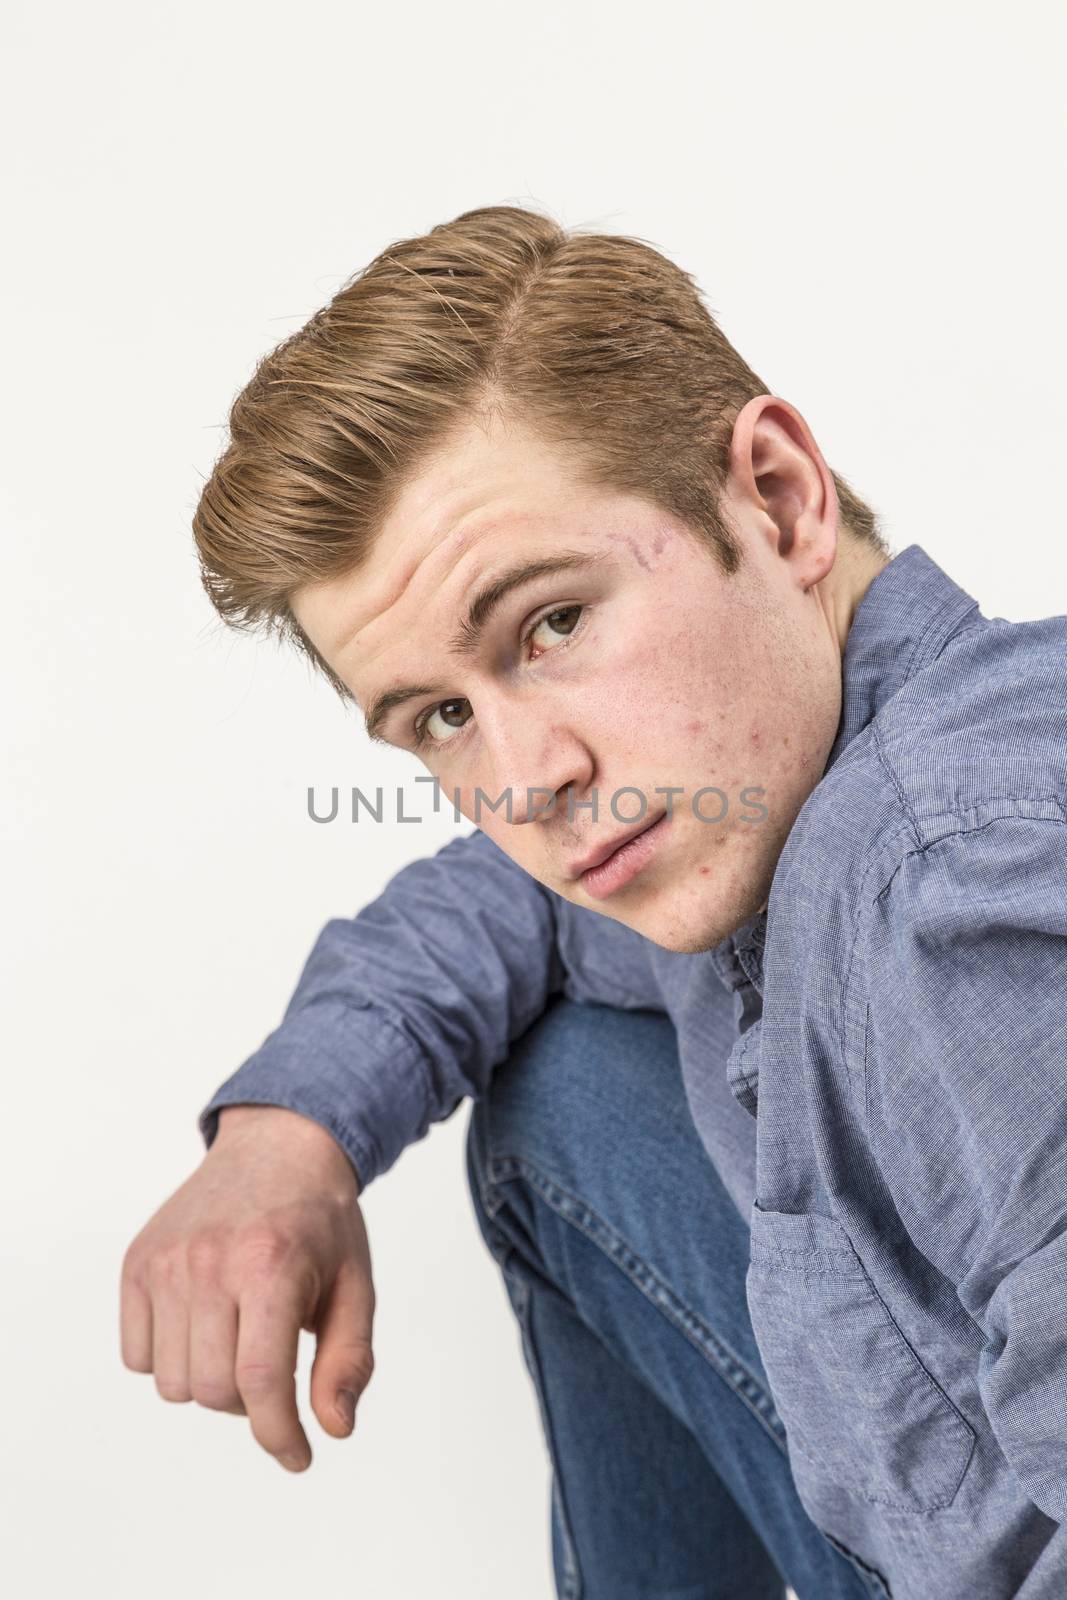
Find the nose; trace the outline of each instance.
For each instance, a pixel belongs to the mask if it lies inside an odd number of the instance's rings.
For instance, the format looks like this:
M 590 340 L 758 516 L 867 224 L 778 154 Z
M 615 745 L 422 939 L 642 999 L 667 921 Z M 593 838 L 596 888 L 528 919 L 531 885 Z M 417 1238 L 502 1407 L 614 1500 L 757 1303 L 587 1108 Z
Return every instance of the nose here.
M 567 721 L 511 706 L 492 711 L 483 708 L 480 716 L 481 734 L 488 758 L 486 791 L 490 800 L 511 794 L 510 811 L 505 800 L 497 812 L 517 825 L 543 818 L 567 818 L 567 788 L 573 788 L 571 807 L 576 808 L 586 796 L 592 779 L 593 759 L 584 741 Z

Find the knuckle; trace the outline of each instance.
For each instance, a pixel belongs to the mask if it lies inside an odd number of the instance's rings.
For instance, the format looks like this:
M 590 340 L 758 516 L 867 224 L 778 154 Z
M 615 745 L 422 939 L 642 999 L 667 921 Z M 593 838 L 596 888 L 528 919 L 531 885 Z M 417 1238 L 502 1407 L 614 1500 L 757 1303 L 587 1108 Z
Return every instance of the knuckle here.
M 255 1398 L 278 1388 L 291 1381 L 291 1374 L 287 1374 L 279 1364 L 267 1362 L 247 1362 L 240 1365 L 235 1371 L 235 1380 L 242 1399 Z
M 244 1230 L 240 1242 L 241 1259 L 247 1270 L 273 1274 L 292 1257 L 293 1241 L 287 1232 L 272 1224 L 256 1223 Z
M 308 1307 L 318 1298 L 321 1277 L 315 1262 L 306 1250 L 284 1236 L 274 1235 L 268 1239 L 254 1241 L 243 1246 L 240 1259 L 240 1276 L 244 1283 L 251 1286 L 257 1294 L 281 1298 L 287 1305 L 291 1302 Z
M 145 1278 L 144 1254 L 143 1250 L 132 1245 L 127 1250 L 122 1262 L 120 1274 L 120 1281 L 123 1286 L 143 1287 Z
M 212 1229 L 200 1232 L 189 1242 L 188 1257 L 190 1272 L 200 1280 L 217 1280 L 220 1276 L 226 1256 L 226 1246 L 219 1230 Z
M 145 1265 L 145 1276 L 147 1284 L 152 1290 L 172 1288 L 179 1282 L 183 1274 L 183 1267 L 178 1249 L 172 1244 L 155 1248 L 150 1254 Z

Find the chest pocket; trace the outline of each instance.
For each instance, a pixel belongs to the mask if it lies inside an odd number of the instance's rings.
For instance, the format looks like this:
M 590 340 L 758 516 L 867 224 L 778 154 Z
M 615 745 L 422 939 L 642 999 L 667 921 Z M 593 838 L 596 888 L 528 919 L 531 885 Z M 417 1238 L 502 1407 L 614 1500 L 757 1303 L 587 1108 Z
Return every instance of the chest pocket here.
M 815 1214 L 790 1214 L 765 1210 L 753 1206 L 747 1296 L 754 1329 L 776 1405 L 787 1430 L 789 1447 L 816 1475 L 863 1499 L 902 1511 L 927 1513 L 948 1507 L 957 1492 L 974 1448 L 975 1433 L 924 1367 L 892 1317 L 843 1228 L 835 1219 Z

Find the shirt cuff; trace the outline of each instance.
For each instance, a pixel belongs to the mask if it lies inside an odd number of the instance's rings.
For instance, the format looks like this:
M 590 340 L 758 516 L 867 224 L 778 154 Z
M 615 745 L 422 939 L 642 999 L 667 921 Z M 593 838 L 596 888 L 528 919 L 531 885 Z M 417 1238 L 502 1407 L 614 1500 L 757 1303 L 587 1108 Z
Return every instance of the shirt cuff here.
M 321 1124 L 337 1140 L 354 1166 L 361 1191 L 392 1166 L 406 1145 L 423 1137 L 429 1128 L 429 1071 L 423 1050 L 387 1013 L 371 1004 L 325 1002 L 309 1005 L 287 1018 L 219 1088 L 197 1116 L 198 1132 L 209 1150 L 217 1134 L 219 1112 L 227 1106 L 239 1104 L 275 1105 L 300 1113 Z

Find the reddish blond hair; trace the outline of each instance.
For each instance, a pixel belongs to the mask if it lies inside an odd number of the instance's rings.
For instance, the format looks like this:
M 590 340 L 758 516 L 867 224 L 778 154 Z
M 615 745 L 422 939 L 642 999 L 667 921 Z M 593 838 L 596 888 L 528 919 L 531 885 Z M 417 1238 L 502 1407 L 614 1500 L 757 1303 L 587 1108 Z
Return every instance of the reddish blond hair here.
M 290 597 L 304 584 L 333 577 L 360 565 L 400 491 L 428 457 L 470 424 L 500 410 L 564 452 L 587 483 L 643 496 L 680 518 L 708 543 L 727 576 L 741 565 L 740 545 L 719 511 L 734 421 L 748 399 L 770 391 L 720 331 L 692 277 L 641 239 L 564 229 L 548 216 L 513 206 L 475 209 L 382 251 L 301 328 L 265 357 L 229 411 L 229 442 L 204 488 L 192 521 L 203 583 L 218 614 L 234 628 L 263 628 L 296 644 L 347 701 L 352 696 L 316 651 L 290 611 Z M 842 521 L 852 536 L 888 556 L 874 513 L 834 471 Z

